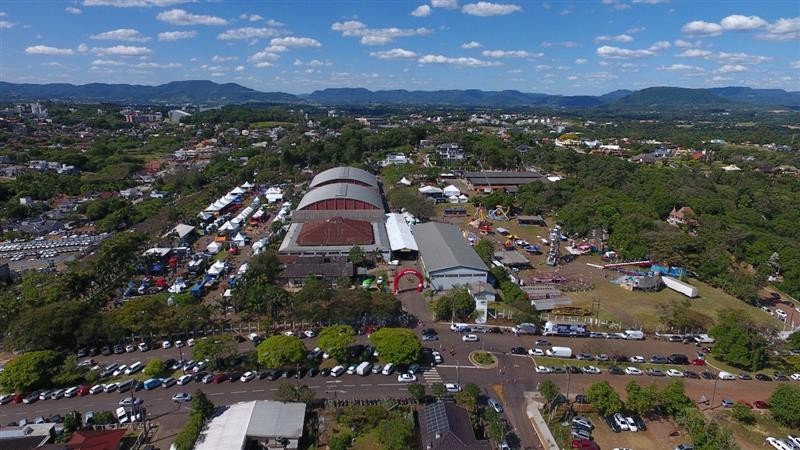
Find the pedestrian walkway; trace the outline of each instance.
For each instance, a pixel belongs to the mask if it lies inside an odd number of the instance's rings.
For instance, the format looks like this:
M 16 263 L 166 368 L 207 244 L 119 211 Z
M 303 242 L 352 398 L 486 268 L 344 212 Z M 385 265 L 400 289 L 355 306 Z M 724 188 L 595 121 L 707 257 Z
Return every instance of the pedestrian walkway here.
M 422 376 L 426 384 L 442 383 L 442 379 L 436 367 L 430 369 L 423 372 Z

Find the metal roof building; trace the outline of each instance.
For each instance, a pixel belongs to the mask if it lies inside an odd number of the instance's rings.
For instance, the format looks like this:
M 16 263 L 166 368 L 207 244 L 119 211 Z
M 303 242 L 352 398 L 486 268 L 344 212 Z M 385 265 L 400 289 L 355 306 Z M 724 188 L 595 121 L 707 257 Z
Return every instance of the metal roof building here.
M 351 184 L 338 182 L 333 184 L 326 184 L 310 191 L 304 195 L 297 208 L 299 210 L 353 210 L 376 209 L 383 209 L 383 203 L 378 189 Z
M 276 448 L 291 449 L 298 449 L 298 442 L 303 433 L 303 429 L 306 407 L 305 403 L 286 403 L 274 401 L 251 401 L 231 405 L 221 414 L 210 421 L 195 445 L 194 450 L 241 450 L 248 448 L 248 444 L 253 441 L 258 442 L 262 448 L 271 448 L 279 443 L 278 439 L 285 440 L 283 445 Z
M 417 252 L 419 249 L 408 224 L 401 214 L 394 213 L 386 214 L 386 228 L 389 240 L 390 247 L 392 252 Z
M 457 227 L 447 224 L 435 222 L 416 224 L 411 232 L 417 243 L 423 268 L 431 286 L 438 290 L 450 289 L 456 286 L 465 286 L 471 283 L 487 281 L 489 271 L 483 261 L 466 241 Z
M 342 183 L 358 185 L 368 187 L 377 188 L 378 184 L 376 176 L 364 170 L 353 167 L 343 167 L 338 167 L 326 170 L 316 175 L 312 180 L 308 189 L 312 189 L 331 184 Z

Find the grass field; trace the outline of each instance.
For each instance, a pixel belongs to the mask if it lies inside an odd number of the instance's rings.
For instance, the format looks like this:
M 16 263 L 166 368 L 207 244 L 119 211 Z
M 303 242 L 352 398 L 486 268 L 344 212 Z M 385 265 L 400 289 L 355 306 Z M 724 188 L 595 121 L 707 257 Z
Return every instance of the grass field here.
M 784 427 L 772 419 L 767 411 L 754 410 L 756 418 L 755 424 L 749 425 L 743 424 L 737 421 L 732 417 L 729 409 L 716 409 L 711 415 L 722 425 L 729 428 L 733 434 L 737 443 L 744 450 L 755 449 L 770 448 L 765 442 L 767 437 L 785 438 L 789 434 L 798 434 L 797 430 Z

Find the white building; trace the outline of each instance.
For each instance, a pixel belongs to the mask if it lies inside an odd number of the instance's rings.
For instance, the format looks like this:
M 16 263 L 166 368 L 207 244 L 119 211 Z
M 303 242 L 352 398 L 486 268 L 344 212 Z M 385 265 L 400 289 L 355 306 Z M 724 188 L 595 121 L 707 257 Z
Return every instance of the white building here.
M 236 403 L 227 407 L 220 415 L 214 417 L 203 430 L 194 448 L 196 450 L 240 450 L 249 448 L 284 449 L 292 450 L 298 448 L 300 439 L 303 434 L 306 405 L 302 403 L 289 403 L 259 400 L 255 401 Z
M 169 120 L 174 123 L 180 123 L 181 121 L 182 120 L 186 118 L 191 117 L 191 114 L 181 110 L 172 110 L 168 112 Z
M 476 323 L 484 323 L 487 321 L 488 309 L 488 305 L 496 300 L 496 291 L 491 285 L 485 282 L 477 282 L 468 285 L 468 292 L 473 297 L 476 306 L 475 315 L 475 319 Z

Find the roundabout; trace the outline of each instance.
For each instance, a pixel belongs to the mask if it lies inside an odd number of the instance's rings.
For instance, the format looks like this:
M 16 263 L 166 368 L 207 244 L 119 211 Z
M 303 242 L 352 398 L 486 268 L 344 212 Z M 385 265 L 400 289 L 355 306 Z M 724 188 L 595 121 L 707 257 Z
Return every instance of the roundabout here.
M 475 366 L 482 369 L 490 369 L 498 367 L 498 360 L 492 353 L 485 351 L 476 350 L 471 352 L 468 356 L 468 360 Z

